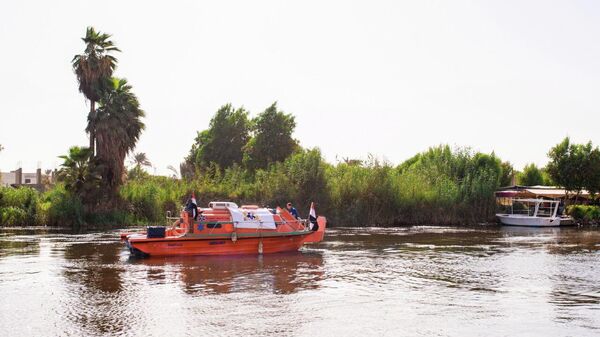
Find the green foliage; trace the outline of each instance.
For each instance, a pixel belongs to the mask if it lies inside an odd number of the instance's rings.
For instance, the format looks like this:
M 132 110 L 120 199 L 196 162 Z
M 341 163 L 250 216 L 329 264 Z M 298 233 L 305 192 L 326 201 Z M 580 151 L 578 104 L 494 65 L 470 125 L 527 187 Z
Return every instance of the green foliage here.
M 95 199 L 101 179 L 100 174 L 101 170 L 92 158 L 92 153 L 90 148 L 74 146 L 69 149 L 69 154 L 58 157 L 64 160 L 58 173 L 58 180 L 64 183 L 65 189 L 81 200 L 89 203 Z
M 85 37 L 81 39 L 85 43 L 86 47 L 83 53 L 75 56 L 72 61 L 73 69 L 77 77 L 79 84 L 79 91 L 85 95 L 91 101 L 98 101 L 105 79 L 111 76 L 116 67 L 117 61 L 112 53 L 120 51 L 110 39 L 111 35 L 99 32 L 92 27 L 87 27 Z
M 96 158 L 100 164 L 102 175 L 102 186 L 108 193 L 109 198 L 116 196 L 119 188 L 122 184 L 125 171 L 124 161 L 128 153 L 133 150 L 145 126 L 141 120 L 146 115 L 140 107 L 138 100 L 131 87 L 125 79 L 111 78 L 112 85 L 104 91 L 100 97 L 100 105 L 97 112 L 96 128 L 97 152 Z
M 161 177 L 151 177 L 138 180 L 130 180 L 121 190 L 121 196 L 132 208 L 132 213 L 141 221 L 160 222 L 168 209 L 177 215 L 191 191 L 195 192 L 200 205 L 204 205 L 213 200 L 228 200 L 243 204 L 282 206 L 289 201 L 293 202 L 302 214 L 308 210 L 311 201 L 317 202 L 318 213 L 326 215 L 332 225 L 450 224 L 474 223 L 493 219 L 495 205 L 494 194 L 505 171 L 500 160 L 492 154 L 474 153 L 468 149 L 451 149 L 447 146 L 438 146 L 419 154 L 396 167 L 372 158 L 363 162 L 342 163 L 332 166 L 324 162 L 318 149 L 297 151 L 282 162 L 275 162 L 262 169 L 252 170 L 239 165 L 223 168 L 213 163 L 204 168 L 195 178 L 187 181 Z
M 0 208 L 0 223 L 4 226 L 9 226 L 26 225 L 28 224 L 27 219 L 27 215 L 26 211 L 20 208 L 12 206 Z
M 600 222 L 600 207 L 592 205 L 571 205 L 567 207 L 567 214 L 573 217 L 577 221 L 585 223 L 596 223 Z
M 199 167 L 207 167 L 213 162 L 223 168 L 230 167 L 235 164 L 241 164 L 243 157 L 243 148 L 247 143 L 250 138 L 250 123 L 248 119 L 248 112 L 243 108 L 234 109 L 231 104 L 226 104 L 220 108 L 212 118 L 208 129 L 198 133 L 189 155 L 187 161 Z
M 83 54 L 75 55 L 71 62 L 79 84 L 79 90 L 90 102 L 90 110 L 88 116 L 88 124 L 85 131 L 89 133 L 90 143 L 89 148 L 93 155 L 95 154 L 96 140 L 96 125 L 98 118 L 95 106 L 100 99 L 103 93 L 110 84 L 109 80 L 113 73 L 117 65 L 117 60 L 112 54 L 120 51 L 110 39 L 111 35 L 100 32 L 89 26 L 86 30 L 86 35 L 82 39 L 86 46 Z
M 87 176 L 93 178 L 99 173 L 102 178 L 97 185 L 90 181 L 83 183 L 84 174 L 77 177 L 65 177 L 66 188 L 83 201 L 86 207 L 97 206 L 99 202 L 103 209 L 116 209 L 118 202 L 118 189 L 122 185 L 125 171 L 124 161 L 126 156 L 135 146 L 145 126 L 140 119 L 145 116 L 137 98 L 132 92 L 132 88 L 125 79 L 120 79 L 112 77 L 117 65 L 117 60 L 113 54 L 120 51 L 110 39 L 111 35 L 100 32 L 89 26 L 83 39 L 86 46 L 84 52 L 75 56 L 71 62 L 79 84 L 79 90 L 90 102 L 90 109 L 86 131 L 91 136 L 86 168 L 97 170 Z M 144 158 L 138 158 L 137 166 L 150 164 L 144 153 Z M 77 167 L 69 167 L 70 163 L 66 161 L 64 171 L 74 171 Z M 100 104 L 96 110 L 96 103 Z
M 294 116 L 283 112 L 277 109 L 276 102 L 269 107 L 252 121 L 254 135 L 245 146 L 244 160 L 244 164 L 251 169 L 267 168 L 270 163 L 282 162 L 299 148 L 297 141 L 291 137 L 296 126 Z
M 395 185 L 397 176 L 394 172 L 393 168 L 386 163 L 382 163 L 372 158 L 368 163 L 361 165 L 351 165 L 342 163 L 327 170 L 327 180 L 330 193 L 331 204 L 329 217 L 332 222 L 339 225 L 366 225 L 370 224 L 387 225 L 392 224 L 397 214 Z
M 0 219 L 0 225 L 6 226 L 23 225 L 35 225 L 38 217 L 38 207 L 39 199 L 37 190 L 27 187 L 17 188 L 3 187 L 0 190 L 0 212 L 2 215 Z
M 5 214 L 0 222 L 1 225 L 34 225 L 36 222 L 38 211 L 38 204 L 39 200 L 37 191 L 28 187 L 23 187 L 18 189 L 10 188 L 0 188 L 0 211 L 4 210 Z
M 517 176 L 518 185 L 531 186 L 540 185 L 544 185 L 544 179 L 542 171 L 534 164 L 532 163 L 525 166 L 522 172 L 520 172 Z
M 82 202 L 78 197 L 72 194 L 66 189 L 65 184 L 56 184 L 54 188 L 44 193 L 41 198 L 40 208 L 42 216 L 36 223 L 42 225 L 73 227 L 81 226 L 84 222 L 84 211 Z
M 500 186 L 508 186 L 513 185 L 513 179 L 515 176 L 515 171 L 511 163 L 509 162 L 502 162 L 501 164 L 502 174 L 500 178 Z
M 506 172 L 500 160 L 493 154 L 474 153 L 466 148 L 452 150 L 448 145 L 431 148 L 425 152 L 417 155 L 398 166 L 395 184 L 398 197 L 396 202 L 398 213 L 395 223 L 471 223 L 488 220 L 493 217 L 495 203 L 493 193 L 499 186 L 502 179 L 506 177 Z
M 152 165 L 146 154 L 147 153 L 139 152 L 138 153 L 134 153 L 132 158 L 131 160 L 131 164 L 138 168 L 145 167 L 151 167 Z
M 551 149 L 548 154 L 550 161 L 547 166 L 547 171 L 553 181 L 567 190 L 572 191 L 578 194 L 584 189 L 588 189 L 590 193 L 595 194 L 600 191 L 600 150 L 589 142 L 586 144 L 572 144 L 567 136 L 563 141 Z
M 133 217 L 132 221 L 138 222 L 142 221 L 155 223 L 163 221 L 167 211 L 170 211 L 174 216 L 178 216 L 181 206 L 191 191 L 187 184 L 183 181 L 165 177 L 157 176 L 151 176 L 143 179 L 130 180 L 121 188 L 120 193 L 121 198 L 128 204 L 128 210 Z
M 140 167 L 140 166 L 135 165 L 133 168 L 128 171 L 127 175 L 127 179 L 130 180 L 138 180 L 147 179 L 151 177 L 151 175 Z

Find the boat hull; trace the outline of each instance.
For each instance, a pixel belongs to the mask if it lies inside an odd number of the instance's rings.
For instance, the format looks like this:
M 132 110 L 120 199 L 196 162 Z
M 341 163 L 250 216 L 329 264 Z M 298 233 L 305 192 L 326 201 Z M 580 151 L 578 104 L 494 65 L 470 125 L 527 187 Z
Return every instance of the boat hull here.
M 134 252 L 143 255 L 155 256 L 194 255 L 230 255 L 274 253 L 283 252 L 296 251 L 306 242 L 311 242 L 313 238 L 310 236 L 322 234 L 317 232 L 300 235 L 295 235 L 271 237 L 261 237 L 239 238 L 236 241 L 226 237 L 216 238 L 190 238 L 186 237 L 176 238 L 167 238 L 154 240 L 144 239 L 139 240 L 129 239 L 126 242 L 129 248 Z
M 542 217 L 522 216 L 516 215 L 496 214 L 497 218 L 503 225 L 516 226 L 539 227 L 558 227 L 561 223 L 561 219 L 558 217 Z

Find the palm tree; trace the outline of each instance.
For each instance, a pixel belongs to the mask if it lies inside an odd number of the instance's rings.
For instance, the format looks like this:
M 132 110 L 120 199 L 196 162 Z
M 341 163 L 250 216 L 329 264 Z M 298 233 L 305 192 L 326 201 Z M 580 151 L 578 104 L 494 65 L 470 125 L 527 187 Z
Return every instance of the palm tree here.
M 169 170 L 173 173 L 171 178 L 178 179 L 179 175 L 179 173 L 177 169 L 172 165 L 168 165 L 167 168 Z
M 113 78 L 110 82 L 110 88 L 105 91 L 100 98 L 97 113 L 96 128 L 97 158 L 104 167 L 103 178 L 110 190 L 116 195 L 118 188 L 123 182 L 125 170 L 124 162 L 128 153 L 134 149 L 142 131 L 145 127 L 141 119 L 145 115 L 139 104 L 137 97 L 131 92 L 132 88 L 125 79 Z
M 148 158 L 146 154 L 142 152 L 138 152 L 133 154 L 133 157 L 130 162 L 131 164 L 135 165 L 136 168 L 141 169 L 141 167 L 152 167 L 152 165 Z
M 58 156 L 64 160 L 58 173 L 58 180 L 65 182 L 65 188 L 69 191 L 85 200 L 92 198 L 94 192 L 100 181 L 100 176 L 93 160 L 92 154 L 90 148 L 74 146 L 69 149 L 68 155 Z
M 99 32 L 92 27 L 87 27 L 86 34 L 82 39 L 86 45 L 83 54 L 75 55 L 71 62 L 79 84 L 79 90 L 90 102 L 90 111 L 88 115 L 88 125 L 86 129 L 90 136 L 90 149 L 93 156 L 95 153 L 95 144 L 97 115 L 95 107 L 100 98 L 106 80 L 112 76 L 117 64 L 117 60 L 111 53 L 120 51 L 110 39 L 111 35 Z

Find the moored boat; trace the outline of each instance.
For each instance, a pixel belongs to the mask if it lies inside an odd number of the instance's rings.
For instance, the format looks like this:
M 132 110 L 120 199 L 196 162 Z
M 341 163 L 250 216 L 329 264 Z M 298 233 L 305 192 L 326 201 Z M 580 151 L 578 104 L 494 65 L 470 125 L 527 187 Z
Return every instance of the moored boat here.
M 505 213 L 497 213 L 496 216 L 502 225 L 519 226 L 544 227 L 555 227 L 561 225 L 561 215 L 559 214 L 560 202 L 561 201 L 540 199 L 527 199 L 509 198 L 509 207 L 505 208 Z
M 144 256 L 195 255 L 221 255 L 273 253 L 298 250 L 303 244 L 323 241 L 326 224 L 326 218 L 321 216 L 317 217 L 312 203 L 309 220 L 298 219 L 285 209 L 279 208 L 273 209 L 261 208 L 255 205 L 244 205 L 240 207 L 233 202 L 210 202 L 209 207 L 199 209 L 200 215 L 194 220 L 194 214 L 187 211 L 182 211 L 180 218 L 169 227 L 149 227 L 146 233 L 121 234 L 121 238 L 133 254 Z

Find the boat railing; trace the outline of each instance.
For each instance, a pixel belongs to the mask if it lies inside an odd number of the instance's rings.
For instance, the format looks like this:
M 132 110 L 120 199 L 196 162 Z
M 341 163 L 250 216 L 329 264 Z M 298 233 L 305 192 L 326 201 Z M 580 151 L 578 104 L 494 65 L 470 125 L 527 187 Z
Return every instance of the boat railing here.
M 172 216 L 172 215 L 171 211 L 167 211 L 166 214 L 166 220 L 169 221 L 174 220 L 178 220 L 182 219 L 180 217 L 176 217 Z
M 542 217 L 553 217 L 556 213 L 556 211 L 559 205 L 559 201 L 553 200 L 529 199 L 512 199 L 510 204 L 502 204 L 500 208 L 501 211 L 506 214 Z
M 196 221 L 193 223 L 198 224 L 207 225 L 232 224 L 236 224 L 240 222 L 228 220 L 226 221 Z M 304 225 L 308 225 L 309 221 L 308 219 L 299 219 L 295 222 L 297 222 Z M 283 224 L 289 224 L 292 222 L 284 221 L 274 221 L 274 223 L 278 225 Z M 180 219 L 178 218 L 173 218 L 176 219 Z
M 205 221 L 202 220 L 198 221 L 193 221 L 192 225 L 201 225 L 206 226 L 210 228 L 209 235 L 217 228 L 221 228 L 220 224 L 221 225 L 230 224 L 235 225 L 240 222 L 228 220 L 222 221 Z M 308 231 L 310 228 L 310 223 L 309 219 L 298 219 L 294 221 L 286 221 L 283 217 L 281 221 L 273 221 L 277 225 L 287 225 L 291 227 L 291 223 L 298 223 L 303 226 L 303 230 Z M 181 220 L 181 218 L 172 216 L 171 211 L 167 211 L 166 218 L 167 222 Z M 259 223 L 259 227 L 255 229 L 257 232 L 262 229 L 261 223 Z

